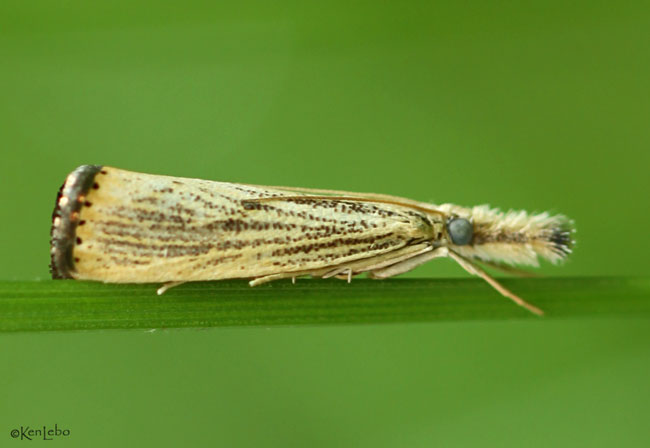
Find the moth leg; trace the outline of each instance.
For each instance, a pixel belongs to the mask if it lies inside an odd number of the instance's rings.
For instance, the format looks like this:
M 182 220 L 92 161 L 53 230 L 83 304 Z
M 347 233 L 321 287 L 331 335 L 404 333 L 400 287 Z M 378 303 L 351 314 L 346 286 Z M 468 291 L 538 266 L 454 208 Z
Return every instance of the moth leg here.
M 364 272 L 371 271 L 393 265 L 418 255 L 432 251 L 433 249 L 431 245 L 427 243 L 422 243 L 406 248 L 398 249 L 397 251 L 365 259 L 360 260 L 340 266 L 323 274 L 321 278 L 331 278 L 329 277 L 347 278 L 347 274 L 345 277 L 338 277 L 340 275 L 348 271 L 349 267 L 353 272 L 353 276 Z
M 288 278 L 291 278 L 293 283 L 295 283 L 295 278 L 299 276 L 311 274 L 311 271 L 302 271 L 300 272 L 288 272 L 268 275 L 260 277 L 254 279 L 249 281 L 249 285 L 252 287 L 272 281 L 277 280 Z
M 161 295 L 171 288 L 178 286 L 187 282 L 181 281 L 177 281 L 179 282 L 169 282 L 164 284 L 160 287 L 157 290 L 157 295 Z
M 335 277 L 351 280 L 352 276 L 365 272 L 392 265 L 425 253 L 432 252 L 432 247 L 427 242 L 399 249 L 393 252 L 388 253 L 369 258 L 358 260 L 340 265 L 333 268 L 327 268 L 271 274 L 266 276 L 255 278 L 249 281 L 250 286 L 255 286 L 272 281 L 287 278 L 295 278 L 301 276 L 310 275 L 314 277 L 328 278 Z
M 351 279 L 353 275 L 358 275 L 361 271 L 354 271 L 354 265 L 349 265 L 347 266 L 338 268 L 334 270 L 328 272 L 322 275 L 321 278 L 325 279 L 333 277 L 340 279 L 346 280 L 347 278 L 349 284 L 351 283 Z
M 377 279 L 383 279 L 404 273 L 413 269 L 418 266 L 435 258 L 444 257 L 448 256 L 448 249 L 445 247 L 440 247 L 433 250 L 413 256 L 404 260 L 383 268 L 371 270 L 369 274 L 370 278 Z
M 351 268 L 347 268 L 347 274 L 343 274 L 343 273 L 336 275 L 335 277 L 339 279 L 346 280 L 347 278 L 347 283 L 351 283 L 351 281 L 353 273 Z M 346 270 L 342 271 L 345 272 L 345 271 Z M 325 276 L 322 277 L 325 278 Z
M 348 270 L 349 270 L 349 267 L 345 266 L 347 267 L 340 267 L 324 274 L 323 274 L 321 278 L 326 279 L 326 278 L 337 277 Z
M 449 256 L 453 259 L 470 274 L 478 276 L 482 278 L 490 284 L 494 288 L 504 296 L 510 299 L 518 305 L 523 307 L 535 314 L 542 316 L 545 313 L 540 309 L 528 303 L 504 287 L 488 274 L 475 264 L 469 260 L 459 255 L 452 251 L 449 251 Z

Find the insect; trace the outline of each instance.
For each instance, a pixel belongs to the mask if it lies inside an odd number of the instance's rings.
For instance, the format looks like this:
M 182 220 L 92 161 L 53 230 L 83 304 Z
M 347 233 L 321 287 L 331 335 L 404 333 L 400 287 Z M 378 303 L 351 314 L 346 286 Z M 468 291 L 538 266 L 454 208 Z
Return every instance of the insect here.
M 51 233 L 51 277 L 122 283 L 163 282 L 158 294 L 182 282 L 249 277 L 251 287 L 273 280 L 306 276 L 347 279 L 366 272 L 375 280 L 395 276 L 435 258 L 449 257 L 471 274 L 481 277 L 503 295 L 536 314 L 544 314 L 540 309 L 526 302 L 493 279 L 478 263 L 508 269 L 512 265 L 538 265 L 538 257 L 555 263 L 565 259 L 572 247 L 572 222 L 562 215 L 530 214 L 523 211 L 504 212 L 484 206 L 466 208 L 451 204 L 434 205 L 389 195 L 249 185 L 136 173 L 106 166 L 84 165 L 69 174 L 57 197 Z

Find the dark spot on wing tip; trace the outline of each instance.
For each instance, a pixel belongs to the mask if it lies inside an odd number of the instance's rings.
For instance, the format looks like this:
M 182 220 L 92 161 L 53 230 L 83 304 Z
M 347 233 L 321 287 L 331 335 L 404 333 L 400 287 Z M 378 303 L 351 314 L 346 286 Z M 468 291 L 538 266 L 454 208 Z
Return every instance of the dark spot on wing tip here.
M 80 260 L 72 255 L 75 243 L 80 244 L 81 240 L 76 237 L 76 226 L 86 222 L 76 220 L 83 205 L 90 206 L 89 202 L 82 203 L 78 200 L 80 196 L 85 196 L 95 184 L 95 176 L 102 171 L 102 167 L 97 165 L 83 165 L 74 170 L 67 178 L 57 194 L 55 207 L 52 216 L 51 239 L 51 258 L 50 271 L 53 279 L 73 278 L 71 274 L 74 270 L 74 264 Z

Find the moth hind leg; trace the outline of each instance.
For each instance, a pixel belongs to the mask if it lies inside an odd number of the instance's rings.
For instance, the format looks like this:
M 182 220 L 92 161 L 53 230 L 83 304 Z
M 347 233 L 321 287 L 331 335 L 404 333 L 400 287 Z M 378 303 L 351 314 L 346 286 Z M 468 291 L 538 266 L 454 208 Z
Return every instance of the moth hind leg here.
M 165 293 L 168 290 L 172 288 L 180 285 L 187 282 L 183 281 L 178 281 L 176 282 L 169 282 L 164 284 L 160 287 L 157 290 L 157 295 L 161 295 Z

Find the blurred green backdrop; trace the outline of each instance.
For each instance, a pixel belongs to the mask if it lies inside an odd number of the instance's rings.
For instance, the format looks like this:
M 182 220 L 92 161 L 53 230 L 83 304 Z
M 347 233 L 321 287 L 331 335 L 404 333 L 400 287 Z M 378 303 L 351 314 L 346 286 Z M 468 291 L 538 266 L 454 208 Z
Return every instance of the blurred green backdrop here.
M 578 227 L 576 255 L 563 267 L 543 267 L 547 275 L 647 275 L 650 119 L 650 9 L 645 2 L 387 2 L 273 2 L 33 1 L 3 0 L 0 4 L 0 140 L 2 279 L 47 279 L 49 225 L 56 192 L 68 172 L 80 164 L 94 163 L 153 173 L 231 181 L 381 192 L 424 200 L 562 212 L 574 218 Z M 12 428 L 58 424 L 71 430 L 66 446 L 162 445 L 301 446 L 644 446 L 650 436 L 646 420 L 650 412 L 650 326 L 647 320 L 607 320 L 506 322 L 253 329 L 228 329 L 0 335 L 0 445 L 8 444 Z M 450 261 L 436 261 L 409 274 L 413 276 L 464 276 Z

